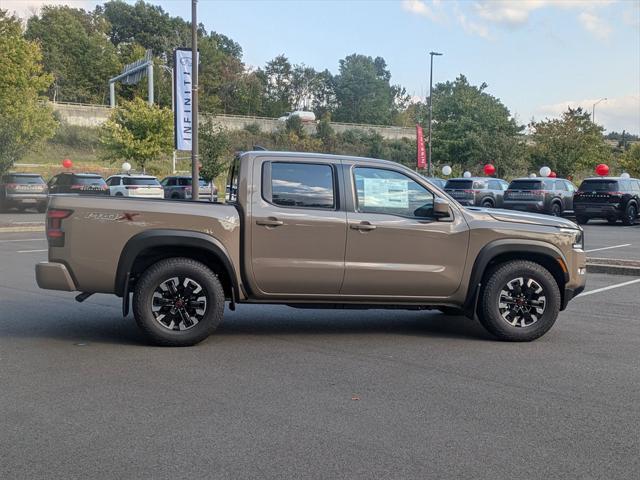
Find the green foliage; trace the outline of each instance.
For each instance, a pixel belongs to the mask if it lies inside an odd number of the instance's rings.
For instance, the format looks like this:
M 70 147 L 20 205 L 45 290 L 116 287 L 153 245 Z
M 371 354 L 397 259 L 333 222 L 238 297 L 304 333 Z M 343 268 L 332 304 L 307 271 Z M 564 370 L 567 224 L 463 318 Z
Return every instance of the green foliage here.
M 32 16 L 27 22 L 26 38 L 40 43 L 43 52 L 44 68 L 55 76 L 50 95 L 53 100 L 91 103 L 103 103 L 108 94 L 107 79 L 119 72 L 121 65 L 114 46 L 105 35 L 109 25 L 102 16 L 90 13 L 83 10 L 64 6 L 44 6 L 39 15 Z
M 231 145 L 229 136 L 227 131 L 218 124 L 211 122 L 206 122 L 201 127 L 199 133 L 200 162 L 202 166 L 200 170 L 201 176 L 208 181 L 212 181 L 226 170 L 227 162 L 225 158 L 231 156 Z
M 487 163 L 496 165 L 498 175 L 504 175 L 505 171 L 521 157 L 521 148 L 517 134 L 524 128 L 517 125 L 507 108 L 496 98 L 484 91 L 488 85 L 472 86 L 462 74 L 454 82 L 438 83 L 433 92 L 433 138 L 432 157 L 438 162 L 444 164 L 461 164 L 467 171 Z M 428 125 L 424 125 L 426 134 Z
M 640 143 L 635 143 L 631 145 L 631 146 L 620 158 L 620 163 L 621 167 L 633 177 L 636 178 L 640 178 Z
M 125 102 L 114 110 L 109 120 L 101 127 L 100 136 L 100 141 L 103 148 L 105 159 L 113 161 L 128 161 L 137 166 L 144 171 L 147 163 L 171 151 L 173 146 L 173 116 L 171 110 L 153 105 L 149 106 L 143 99 L 137 98 L 130 102 Z
M 261 131 L 260 125 L 256 122 L 245 125 L 243 128 L 246 131 L 255 135 L 258 135 Z
M 593 169 L 598 163 L 607 163 L 612 159 L 611 149 L 606 143 L 602 134 L 604 129 L 591 121 L 590 114 L 580 108 L 574 109 L 569 108 L 560 119 L 555 119 L 532 123 L 530 127 L 533 131 L 532 139 L 533 144 L 530 149 L 532 167 L 536 169 L 542 166 L 548 166 L 560 176 L 565 176 L 574 174 L 582 168 Z
M 353 54 L 339 61 L 339 73 L 334 79 L 336 100 L 338 105 L 333 115 L 334 120 L 342 122 L 386 125 L 390 124 L 396 109 L 396 101 L 400 100 L 404 103 L 406 95 L 401 88 L 390 86 L 390 73 L 383 58 L 379 57 L 374 58 L 364 55 Z
M 301 118 L 297 115 L 290 115 L 287 119 L 285 123 L 285 130 L 289 133 L 293 133 L 301 138 L 305 136 L 304 126 Z
M 92 150 L 99 142 L 99 132 L 97 128 L 94 128 L 71 125 L 65 122 L 60 122 L 53 137 L 50 141 L 51 144 L 63 145 L 82 150 Z
M 42 95 L 53 81 L 51 75 L 42 73 L 42 55 L 38 44 L 24 39 L 20 22 L 16 17 L 9 16 L 5 10 L 0 10 L 0 174 L 6 170 L 35 144 L 52 136 L 56 125 L 51 109 L 43 103 Z
M 318 123 L 316 129 L 316 135 L 321 141 L 325 150 L 331 150 L 335 142 L 336 135 L 332 127 L 331 127 L 328 115 L 324 115 Z

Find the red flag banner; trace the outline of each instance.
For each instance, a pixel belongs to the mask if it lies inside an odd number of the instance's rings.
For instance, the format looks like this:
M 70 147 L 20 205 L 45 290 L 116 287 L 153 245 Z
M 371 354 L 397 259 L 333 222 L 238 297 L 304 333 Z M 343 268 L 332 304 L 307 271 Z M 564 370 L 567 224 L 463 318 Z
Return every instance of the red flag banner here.
M 423 130 L 420 125 L 416 125 L 417 154 L 417 168 L 422 169 L 426 168 L 427 164 L 426 153 L 424 141 L 423 136 Z

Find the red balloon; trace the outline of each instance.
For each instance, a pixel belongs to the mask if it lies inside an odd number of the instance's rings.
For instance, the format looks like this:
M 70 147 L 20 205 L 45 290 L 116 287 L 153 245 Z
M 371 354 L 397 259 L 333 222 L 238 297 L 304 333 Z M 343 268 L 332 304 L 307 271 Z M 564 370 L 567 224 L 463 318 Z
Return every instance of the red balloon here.
M 597 175 L 602 176 L 607 176 L 609 173 L 609 169 L 608 165 L 604 164 L 600 164 L 596 166 L 595 171 Z
M 495 174 L 496 170 L 495 166 L 491 164 L 486 164 L 484 167 L 484 173 L 489 176 Z
M 70 168 L 74 165 L 73 164 L 72 160 L 68 159 L 69 158 L 63 160 L 62 165 L 65 168 Z
M 556 172 L 552 171 L 549 175 L 550 178 L 556 178 L 557 176 Z

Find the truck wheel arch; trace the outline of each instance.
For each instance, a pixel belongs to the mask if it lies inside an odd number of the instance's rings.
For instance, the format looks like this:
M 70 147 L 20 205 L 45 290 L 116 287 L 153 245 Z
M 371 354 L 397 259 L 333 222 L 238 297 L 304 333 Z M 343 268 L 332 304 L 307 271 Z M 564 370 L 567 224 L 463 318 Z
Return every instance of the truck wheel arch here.
M 239 289 L 235 269 L 224 246 L 214 238 L 206 234 L 199 232 L 165 229 L 144 231 L 134 236 L 127 241 L 120 256 L 116 273 L 114 290 L 117 296 L 125 297 L 125 310 L 128 311 L 128 295 L 131 285 L 131 278 L 145 269 L 151 264 L 161 259 L 178 256 L 186 256 L 203 262 L 222 277 L 220 281 L 227 284 L 229 298 L 233 307 L 239 298 Z
M 562 305 L 565 305 L 564 299 L 565 285 L 569 279 L 568 272 L 564 271 L 559 262 L 568 265 L 566 259 L 560 250 L 553 245 L 543 242 L 532 240 L 512 239 L 504 239 L 491 242 L 483 247 L 477 256 L 472 269 L 463 310 L 468 317 L 472 318 L 475 313 L 477 299 L 481 290 L 484 276 L 488 269 L 495 265 L 511 260 L 520 259 L 530 260 L 540 264 L 549 270 L 558 284 L 562 298 Z

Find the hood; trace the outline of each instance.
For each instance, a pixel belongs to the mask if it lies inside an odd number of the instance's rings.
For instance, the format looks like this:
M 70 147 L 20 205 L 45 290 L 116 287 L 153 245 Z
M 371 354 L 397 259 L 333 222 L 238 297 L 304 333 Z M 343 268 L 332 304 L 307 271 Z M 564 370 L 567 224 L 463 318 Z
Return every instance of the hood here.
M 491 209 L 467 207 L 470 210 L 486 214 L 499 221 L 535 225 L 541 225 L 560 228 L 567 228 L 578 229 L 579 227 L 573 222 L 567 219 L 562 218 L 549 215 L 537 214 L 501 209 Z

